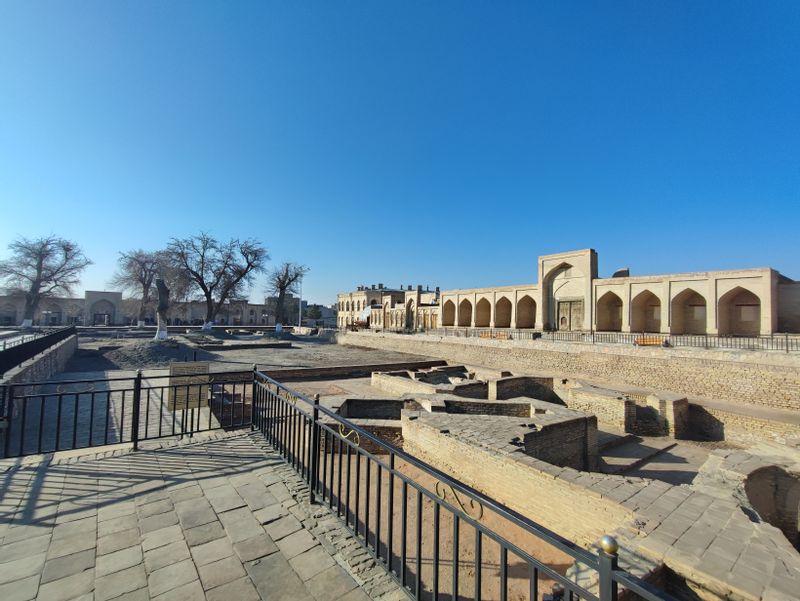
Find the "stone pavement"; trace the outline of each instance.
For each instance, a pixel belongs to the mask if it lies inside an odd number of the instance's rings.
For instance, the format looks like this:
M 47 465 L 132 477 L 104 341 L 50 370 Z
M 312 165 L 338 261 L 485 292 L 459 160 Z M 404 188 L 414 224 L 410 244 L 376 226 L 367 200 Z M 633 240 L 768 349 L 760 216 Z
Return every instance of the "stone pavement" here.
M 308 491 L 301 479 L 268 447 L 259 433 L 233 435 L 217 433 L 191 444 L 155 446 L 136 452 L 120 449 L 84 458 L 22 463 L 0 472 L 0 597 L 3 601 L 60 600 L 132 601 L 146 599 L 169 601 L 202 599 L 247 601 L 260 599 L 325 601 L 398 600 L 407 597 L 326 509 L 307 504 Z

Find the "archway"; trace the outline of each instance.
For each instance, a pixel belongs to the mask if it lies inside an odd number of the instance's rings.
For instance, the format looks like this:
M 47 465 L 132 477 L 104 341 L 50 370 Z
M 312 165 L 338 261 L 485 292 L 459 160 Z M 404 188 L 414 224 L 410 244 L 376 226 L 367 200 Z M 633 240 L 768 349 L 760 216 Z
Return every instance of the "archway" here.
M 406 306 L 405 318 L 405 327 L 410 330 L 414 329 L 415 325 L 415 304 L 413 300 L 409 300 Z
M 92 306 L 90 313 L 92 325 L 113 325 L 115 322 L 115 307 L 110 301 L 103 299 L 95 302 Z
M 476 309 L 476 316 L 475 323 L 476 327 L 489 327 L 491 318 L 491 305 L 487 298 L 482 298 L 477 302 Z
M 458 315 L 458 325 L 462 327 L 470 327 L 472 324 L 472 305 L 470 301 L 465 299 L 460 302 L 459 306 Z
M 455 325 L 455 304 L 451 300 L 447 300 L 444 304 L 442 310 L 442 326 L 451 326 Z
M 522 329 L 535 327 L 536 307 L 535 301 L 529 295 L 524 295 L 517 303 L 517 312 L 516 327 Z
M 661 329 L 661 303 L 659 298 L 649 290 L 645 290 L 637 295 L 633 300 L 631 304 L 631 331 L 638 332 L 659 333 Z
M 495 307 L 495 327 L 500 328 L 508 328 L 511 324 L 512 303 L 507 298 L 503 297 L 497 300 Z
M 671 323 L 670 332 L 673 334 L 705 334 L 707 325 L 707 310 L 706 301 L 704 297 L 692 289 L 686 289 L 677 295 L 671 302 Z
M 5 304 L 0 312 L 0 325 L 9 326 L 16 325 L 17 321 L 17 310 L 15 306 L 10 303 Z
M 719 335 L 746 336 L 758 336 L 760 332 L 760 323 L 761 313 L 760 300 L 755 294 L 748 290 L 740 287 L 736 287 L 721 297 L 718 303 Z
M 597 301 L 596 312 L 597 331 L 610 331 L 619 332 L 622 328 L 622 317 L 623 303 L 621 298 L 613 292 L 608 291 Z
M 586 278 L 581 270 L 568 263 L 563 263 L 553 269 L 543 278 L 542 299 L 544 303 L 543 310 L 543 318 L 546 329 L 569 330 L 582 330 L 584 323 L 586 291 Z

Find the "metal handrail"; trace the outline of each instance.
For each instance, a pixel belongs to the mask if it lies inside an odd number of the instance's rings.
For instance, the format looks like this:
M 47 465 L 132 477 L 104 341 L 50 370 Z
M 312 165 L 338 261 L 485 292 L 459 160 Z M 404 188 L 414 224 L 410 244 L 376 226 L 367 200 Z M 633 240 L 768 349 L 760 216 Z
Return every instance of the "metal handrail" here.
M 354 512 L 349 504 L 350 466 L 347 475 L 347 499 L 342 508 L 342 448 L 346 446 L 348 467 L 352 451 L 375 464 L 378 481 L 382 470 L 391 478 L 399 478 L 405 492 L 410 486 L 420 498 L 425 497 L 433 501 L 438 515 L 438 507 L 442 506 L 460 520 L 499 544 L 506 557 L 509 551 L 528 563 L 535 572 L 539 570 L 570 589 L 570 593 L 584 599 L 616 599 L 616 587 L 619 583 L 651 600 L 673 599 L 670 595 L 617 567 L 616 549 L 611 555 L 602 550 L 596 555 L 510 508 L 373 434 L 327 407 L 320 406 L 318 394 L 314 400 L 282 384 L 262 372 L 254 370 L 255 386 L 269 394 L 267 398 L 254 396 L 253 428 L 259 428 L 310 485 L 312 502 L 317 492 L 321 492 L 323 503 L 327 489 L 329 506 L 334 510 L 333 491 L 334 453 L 339 451 L 338 491 L 335 504 L 336 515 L 341 518 L 343 508 L 345 525 L 378 561 L 405 587 L 405 555 L 401 560 L 402 576 L 393 572 L 391 556 L 391 539 L 387 545 L 386 557 L 382 559 L 379 547 L 380 518 L 373 533 L 376 544 L 370 549 L 369 513 L 364 519 L 363 539 L 358 526 L 358 500 Z M 456 495 L 457 505 L 439 493 L 438 483 L 461 496 L 473 507 L 475 503 L 556 548 L 598 574 L 600 589 L 599 597 L 553 569 L 482 524 L 466 511 L 464 504 Z M 394 467 L 397 458 L 437 480 L 437 494 Z M 389 463 L 361 446 L 364 440 L 387 451 Z M 325 449 L 320 460 L 319 438 L 324 439 Z M 357 433 L 359 443 L 350 440 L 351 433 Z M 327 453 L 331 453 L 329 474 L 325 473 L 328 464 Z M 269 402 L 279 399 L 280 410 Z M 405 536 L 406 517 L 404 505 L 403 526 Z M 353 513 L 353 529 L 349 523 L 349 516 Z M 389 538 L 393 532 L 388 524 Z M 416 598 L 420 592 L 418 580 Z M 320 478 L 320 461 L 323 472 Z M 356 470 L 358 480 L 359 460 Z M 325 483 L 329 475 L 330 485 Z

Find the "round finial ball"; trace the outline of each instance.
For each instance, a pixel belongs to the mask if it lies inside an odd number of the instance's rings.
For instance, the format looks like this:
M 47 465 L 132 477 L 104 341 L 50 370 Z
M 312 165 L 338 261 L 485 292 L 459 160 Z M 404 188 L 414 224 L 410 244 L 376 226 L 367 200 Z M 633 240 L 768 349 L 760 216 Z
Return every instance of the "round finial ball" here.
M 608 554 L 615 555 L 619 551 L 619 546 L 616 539 L 609 535 L 604 535 L 600 541 L 601 548 Z

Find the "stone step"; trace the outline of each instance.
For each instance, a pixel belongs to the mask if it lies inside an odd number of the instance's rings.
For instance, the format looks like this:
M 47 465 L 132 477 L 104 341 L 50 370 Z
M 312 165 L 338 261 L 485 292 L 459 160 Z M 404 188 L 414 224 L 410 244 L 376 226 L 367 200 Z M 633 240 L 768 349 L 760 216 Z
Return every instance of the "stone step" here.
M 633 437 L 633 440 L 608 449 L 601 454 L 600 460 L 599 471 L 610 474 L 621 474 L 638 467 L 651 460 L 656 456 L 675 447 L 677 443 L 672 439 L 661 438 L 649 439 L 643 439 L 639 437 Z
M 602 454 L 603 452 L 630 442 L 638 440 L 636 435 L 628 433 L 621 433 L 598 431 L 598 451 Z

